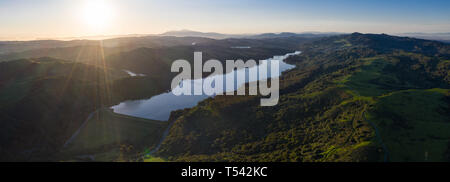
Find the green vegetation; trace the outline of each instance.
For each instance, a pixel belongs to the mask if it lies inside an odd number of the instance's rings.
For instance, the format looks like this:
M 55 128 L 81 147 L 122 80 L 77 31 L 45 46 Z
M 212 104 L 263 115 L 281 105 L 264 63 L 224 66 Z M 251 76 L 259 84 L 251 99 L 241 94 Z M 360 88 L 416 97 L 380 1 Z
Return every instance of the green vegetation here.
M 388 63 L 382 59 L 378 59 L 374 58 L 375 59 L 365 59 L 368 65 L 362 66 L 360 70 L 359 70 L 349 78 L 346 80 L 345 84 L 348 88 L 350 90 L 357 92 L 358 95 L 363 96 L 377 96 L 390 92 L 392 88 L 396 88 L 399 81 L 393 76 L 388 74 L 384 74 L 382 71 L 383 69 Z
M 97 155 L 100 155 L 101 159 L 103 154 L 109 152 L 109 160 L 104 160 L 106 161 L 129 158 L 136 157 L 134 152 L 141 151 L 146 148 L 154 148 L 158 143 L 163 133 L 167 126 L 167 122 L 149 120 L 122 115 L 114 113 L 109 109 L 102 109 L 96 112 L 83 128 L 81 128 L 79 133 L 73 141 L 64 149 L 62 153 L 73 156 L 76 155 L 92 155 L 97 160 Z M 111 149 L 118 149 L 119 147 L 122 152 L 110 153 Z M 127 154 L 132 154 L 131 156 L 127 156 Z
M 119 79 L 128 76 L 122 72 L 94 66 L 49 58 L 38 58 L 40 59 L 20 60 L 0 63 L 0 128 L 1 132 L 0 153 L 4 153 L 6 160 L 22 160 L 36 157 L 36 160 L 47 160 L 63 143 L 80 125 L 90 112 L 104 103 L 110 102 L 110 95 L 98 93 L 111 93 L 110 86 L 115 79 Z
M 315 162 L 332 161 L 450 161 L 450 61 L 450 45 L 438 42 L 393 36 L 355 33 L 350 35 L 323 37 L 314 41 L 294 38 L 281 38 L 254 40 L 238 39 L 206 40 L 192 47 L 189 37 L 181 42 L 164 40 L 168 47 L 154 46 L 145 40 L 116 50 L 100 49 L 92 45 L 85 49 L 70 47 L 51 48 L 47 53 L 53 57 L 63 56 L 67 61 L 50 58 L 28 59 L 0 62 L 0 155 L 2 161 L 146 161 L 150 162 L 173 161 L 311 161 Z M 302 54 L 288 58 L 287 62 L 298 66 L 294 69 L 284 73 L 280 79 L 280 95 L 279 104 L 273 107 L 260 107 L 260 96 L 218 96 L 203 101 L 195 107 L 173 112 L 168 122 L 152 121 L 115 114 L 106 108 L 125 100 L 147 98 L 167 90 L 173 75 L 169 70 L 171 62 L 179 58 L 192 61 L 193 51 L 203 51 L 203 59 L 215 58 L 221 60 L 241 58 L 261 59 L 288 52 L 301 49 Z M 31 50 L 30 51 L 1 55 L 0 60 L 47 55 L 45 51 Z M 94 110 L 100 110 L 94 114 L 66 149 L 64 145 Z M 170 123 L 172 127 L 157 152 L 152 152 Z M 147 75 L 143 77 L 128 77 L 123 69 Z M 231 49 L 231 45 L 248 45 L 253 48 L 247 50 Z M 74 57 L 80 52 L 80 59 Z
M 154 157 L 148 157 L 150 158 L 146 158 L 145 157 L 144 162 L 166 162 L 166 160 L 162 158 Z
M 350 47 L 353 45 L 346 39 L 340 39 L 342 40 L 338 40 L 334 41 L 334 43 L 339 44 L 343 44 L 344 47 Z
M 203 51 L 205 59 L 214 58 L 222 60 L 231 59 L 265 58 L 292 51 L 279 46 L 285 41 L 265 47 L 257 46 L 249 51 L 230 49 L 229 44 L 238 44 L 243 40 L 236 40 L 228 42 L 217 41 L 201 38 L 177 38 L 173 37 L 159 38 L 152 37 L 134 40 L 105 40 L 103 45 L 114 44 L 125 44 L 125 47 L 102 47 L 97 42 L 78 45 L 70 46 L 58 45 L 54 48 L 32 48 L 22 47 L 27 51 L 2 54 L 0 58 L 0 81 L 0 161 L 45 161 L 62 160 L 57 156 L 64 144 L 82 124 L 92 111 L 105 107 L 109 107 L 123 101 L 133 99 L 144 99 L 168 90 L 174 73 L 170 73 L 170 63 L 178 59 L 186 59 L 193 62 L 193 51 Z M 116 147 L 101 153 L 105 156 L 114 155 L 123 151 L 129 151 L 131 155 L 135 150 L 130 151 L 124 147 Z M 147 75 L 142 77 L 131 77 L 123 71 L 124 69 Z M 265 41 L 247 41 L 253 45 L 263 45 Z M 199 44 L 195 46 L 190 45 L 197 40 Z M 63 44 L 72 42 L 56 42 Z M 68 60 L 54 59 L 63 58 Z
M 446 152 L 450 138 L 450 124 L 449 103 L 444 100 L 446 94 L 450 94 L 449 90 L 434 89 L 432 90 L 407 90 L 393 93 L 380 99 L 374 107 L 368 118 L 380 127 L 380 132 L 386 145 L 389 149 L 390 153 L 390 161 L 448 161 L 445 157 Z M 445 94 L 442 93 L 444 90 Z
M 399 78 L 399 73 L 403 73 L 407 71 L 399 69 L 394 72 L 388 67 L 399 67 L 394 64 L 400 64 L 402 62 L 386 61 L 393 58 L 387 57 L 383 59 L 364 59 L 370 62 L 364 66 L 347 80 L 344 84 L 351 90 L 363 96 L 372 97 L 371 107 L 369 111 L 369 120 L 376 124 L 379 129 L 381 137 L 389 151 L 389 161 L 446 161 L 445 157 L 450 137 L 449 133 L 450 129 L 450 115 L 448 112 L 450 104 L 446 99 L 450 93 L 448 89 L 443 89 L 437 88 L 429 89 L 425 86 L 423 81 L 418 84 L 404 75 Z M 437 86 L 442 84 L 438 81 L 433 84 Z
M 450 47 L 442 43 L 384 35 L 356 34 L 326 38 L 301 46 L 302 55 L 290 57 L 287 61 L 298 66 L 282 76 L 280 81 L 281 93 L 279 104 L 274 107 L 259 107 L 258 97 L 217 96 L 213 99 L 208 99 L 192 109 L 186 109 L 177 113 L 172 121 L 173 125 L 168 136 L 163 143 L 157 155 L 175 161 L 386 161 L 448 161 L 449 151 L 448 121 L 449 95 L 448 91 L 450 87 L 448 66 L 446 62 L 450 55 Z

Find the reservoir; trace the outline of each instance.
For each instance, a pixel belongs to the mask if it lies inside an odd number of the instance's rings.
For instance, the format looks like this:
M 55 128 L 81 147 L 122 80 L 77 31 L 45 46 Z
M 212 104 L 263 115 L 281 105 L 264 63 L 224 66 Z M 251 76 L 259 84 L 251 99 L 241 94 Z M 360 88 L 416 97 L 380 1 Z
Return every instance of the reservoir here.
M 201 101 L 214 96 L 204 95 L 185 95 L 177 96 L 170 92 L 167 92 L 154 96 L 148 99 L 138 100 L 131 100 L 122 102 L 119 104 L 111 107 L 114 112 L 121 114 L 133 116 L 143 118 L 155 120 L 166 121 L 168 120 L 171 112 L 177 110 L 194 107 Z M 242 85 L 246 83 L 261 80 L 268 79 L 272 77 L 279 77 L 282 72 L 292 69 L 296 66 L 283 62 L 286 58 L 293 55 L 297 55 L 301 53 L 300 51 L 295 51 L 297 52 L 287 54 L 282 56 L 275 56 L 266 60 L 269 62 L 275 60 L 279 60 L 279 73 L 273 73 L 273 74 L 269 72 L 269 76 L 265 77 L 259 77 L 254 80 L 248 78 L 248 72 L 252 70 L 249 69 L 256 69 L 257 71 L 259 65 L 250 68 L 246 68 L 237 70 L 227 73 L 220 75 L 211 75 L 208 77 L 223 77 L 224 83 L 228 74 L 232 74 L 239 75 L 239 72 L 245 72 L 246 77 L 245 81 L 238 82 L 236 80 L 234 88 L 237 88 Z M 202 80 L 185 80 L 182 82 L 189 82 L 196 84 Z M 226 89 L 227 92 L 237 90 L 237 89 L 232 90 Z M 133 73 L 135 76 L 140 74 Z

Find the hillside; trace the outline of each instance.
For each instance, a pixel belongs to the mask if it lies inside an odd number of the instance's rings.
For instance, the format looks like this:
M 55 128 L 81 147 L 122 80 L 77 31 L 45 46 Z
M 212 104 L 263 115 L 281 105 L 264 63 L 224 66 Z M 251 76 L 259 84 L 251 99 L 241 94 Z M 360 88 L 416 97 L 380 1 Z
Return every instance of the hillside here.
M 87 120 L 85 125 L 80 126 L 79 132 L 73 135 L 73 140 L 68 140 L 58 156 L 63 160 L 82 160 L 106 161 L 130 161 L 139 160 L 141 155 L 140 152 L 148 148 L 153 148 L 159 143 L 163 133 L 167 127 L 167 122 L 149 120 L 140 118 L 136 118 L 128 116 L 117 114 L 106 108 L 102 108 L 93 113 L 92 117 Z
M 280 81 L 281 88 L 280 103 L 274 107 L 259 107 L 259 97 L 218 96 L 204 101 L 194 108 L 173 113 L 173 125 L 156 156 L 177 161 L 448 161 L 450 115 L 448 111 L 450 107 L 450 55 L 450 46 L 444 43 L 385 35 L 363 34 L 354 34 L 323 38 L 303 45 L 298 49 L 304 51 L 301 55 L 289 58 L 288 62 L 296 64 L 296 68 L 283 75 Z
M 213 41 L 213 39 L 198 37 L 184 37 L 162 36 L 139 36 L 137 37 L 126 37 L 112 38 L 101 40 L 72 40 L 68 41 L 56 40 L 46 40 L 24 41 L 0 41 L 0 61 L 10 60 L 14 59 L 22 58 L 51 57 L 55 57 L 52 55 L 60 56 L 64 56 L 64 53 L 71 53 L 64 50 L 72 50 L 75 52 L 81 52 L 77 54 L 86 54 L 83 52 L 87 50 L 78 50 L 79 48 L 101 46 L 105 50 L 113 48 L 122 51 L 130 50 L 142 47 L 152 48 L 161 47 L 166 47 L 184 45 L 190 45 L 194 42 L 199 43 L 205 43 Z M 60 59 L 68 59 L 67 57 Z
M 0 41 L 0 62 L 5 61 L 28 58 L 50 57 L 72 61 L 81 62 L 89 64 L 93 64 L 97 63 L 101 60 L 110 56 L 143 48 L 147 48 L 164 51 L 173 47 L 188 47 L 196 48 L 200 47 L 200 50 L 205 51 L 212 47 L 223 49 L 228 53 L 231 46 L 249 46 L 255 48 L 293 49 L 304 43 L 315 38 L 306 36 L 260 39 L 237 39 L 231 38 L 229 39 L 217 40 L 201 37 L 184 37 L 162 36 L 146 36 L 142 37 L 126 37 L 102 40 L 58 41 L 28 41 L 4 42 Z
M 114 88 L 121 88 L 120 82 L 114 82 L 130 78 L 125 72 L 102 67 L 50 58 L 41 58 L 37 59 L 26 59 L 4 62 L 0 63 L 0 122 L 1 138 L 0 145 L 2 160 L 23 161 L 31 158 L 30 153 L 39 155 L 36 160 L 51 160 L 51 154 L 62 146 L 65 142 L 81 124 L 88 115 L 97 108 L 111 104 L 127 97 L 128 93 L 120 93 Z
M 186 59 L 193 62 L 193 51 L 203 51 L 205 60 L 209 58 L 231 59 L 264 58 L 270 57 L 274 54 L 283 54 L 292 50 L 277 48 L 255 48 L 248 51 L 232 49 L 226 46 L 212 45 L 208 46 L 179 46 L 159 48 L 140 48 L 102 56 L 100 47 L 91 46 L 75 48 L 86 52 L 79 55 L 93 61 L 85 62 L 71 59 L 78 53 L 73 51 L 74 47 L 62 48 L 54 48 L 52 56 L 68 58 L 68 60 L 64 60 L 48 57 L 21 59 L 0 62 L 0 113 L 1 139 L 0 143 L 2 159 L 16 161 L 56 160 L 55 155 L 72 135 L 92 112 L 99 108 L 112 106 L 126 100 L 141 99 L 147 98 L 170 89 L 171 78 L 176 74 L 170 72 L 170 64 L 177 59 Z M 123 70 L 130 70 L 136 73 L 142 73 L 147 76 L 131 77 Z M 40 56 L 49 55 L 39 50 L 32 50 Z

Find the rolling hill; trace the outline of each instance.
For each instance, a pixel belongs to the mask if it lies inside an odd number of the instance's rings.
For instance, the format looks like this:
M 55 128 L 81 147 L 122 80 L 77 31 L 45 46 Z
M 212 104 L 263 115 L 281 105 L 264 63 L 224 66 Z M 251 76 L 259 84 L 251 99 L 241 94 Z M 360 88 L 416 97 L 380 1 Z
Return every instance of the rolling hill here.
M 181 161 L 448 161 L 450 116 L 448 111 L 450 107 L 450 79 L 449 60 L 450 46 L 439 42 L 385 35 L 355 33 L 350 35 L 327 37 L 301 46 L 302 54 L 288 59 L 288 63 L 297 64 L 296 68 L 283 75 L 280 81 L 281 88 L 279 105 L 272 107 L 259 107 L 259 96 L 250 97 L 236 96 L 220 96 L 203 101 L 196 107 L 177 112 L 171 121 L 173 124 L 157 155 L 168 160 Z
M 129 161 L 140 160 L 143 151 L 148 148 L 154 148 L 159 143 L 164 131 L 167 127 L 168 122 L 150 120 L 146 119 L 138 118 L 113 113 L 110 109 L 103 108 L 93 113 L 92 117 L 87 120 L 85 125 L 82 125 L 78 133 L 73 134 L 73 140 L 68 140 L 65 146 L 61 151 L 58 158 L 62 160 L 77 160 L 108 161 Z

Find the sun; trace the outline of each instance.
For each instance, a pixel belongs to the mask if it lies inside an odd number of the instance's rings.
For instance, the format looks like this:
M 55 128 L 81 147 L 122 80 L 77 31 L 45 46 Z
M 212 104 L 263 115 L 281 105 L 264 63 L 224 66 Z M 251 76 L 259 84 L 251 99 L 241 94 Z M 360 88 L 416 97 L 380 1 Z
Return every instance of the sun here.
M 83 20 L 89 27 L 94 29 L 96 30 L 100 30 L 104 29 L 109 25 L 111 24 L 113 16 L 113 9 L 110 3 L 106 0 L 89 0 L 85 2 L 85 3 L 82 14 L 83 14 Z

